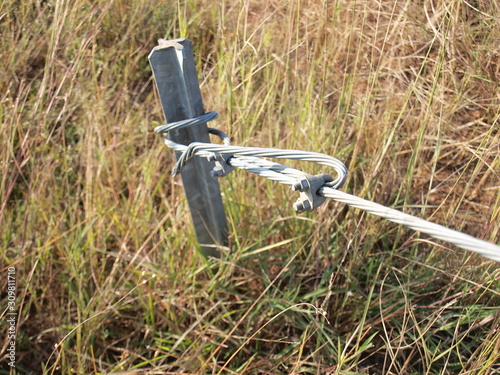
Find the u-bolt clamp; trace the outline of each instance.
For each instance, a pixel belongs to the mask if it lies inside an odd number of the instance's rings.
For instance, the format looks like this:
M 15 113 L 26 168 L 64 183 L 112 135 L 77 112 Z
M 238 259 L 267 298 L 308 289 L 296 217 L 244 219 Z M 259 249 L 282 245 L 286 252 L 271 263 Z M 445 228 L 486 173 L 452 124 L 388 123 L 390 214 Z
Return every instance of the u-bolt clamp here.
M 311 212 L 322 204 L 323 204 L 326 198 L 318 195 L 317 192 L 325 183 L 333 181 L 333 178 L 327 174 L 322 174 L 314 175 L 304 174 L 304 177 L 296 181 L 292 186 L 292 191 L 300 191 L 300 195 L 296 202 L 291 206 L 298 212 L 308 211 Z
M 208 158 L 209 161 L 215 161 L 215 167 L 212 169 L 211 174 L 214 177 L 224 177 L 228 175 L 235 168 L 229 164 L 229 159 L 233 157 L 233 155 L 226 154 L 222 154 L 214 152 Z

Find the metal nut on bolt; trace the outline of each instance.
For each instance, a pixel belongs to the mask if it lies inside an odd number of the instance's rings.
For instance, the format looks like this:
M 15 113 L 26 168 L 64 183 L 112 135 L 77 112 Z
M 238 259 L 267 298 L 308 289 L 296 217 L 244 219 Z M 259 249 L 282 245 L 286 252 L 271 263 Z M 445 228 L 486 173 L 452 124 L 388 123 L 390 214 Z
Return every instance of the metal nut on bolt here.
M 299 198 L 296 202 L 292 204 L 292 207 L 298 212 L 308 211 L 312 211 L 312 208 L 308 200 L 303 200 Z
M 308 187 L 309 185 L 308 180 L 306 179 L 302 179 L 297 181 L 292 185 L 292 190 L 295 191 L 302 191 Z
M 326 198 L 317 194 L 318 191 L 325 183 L 333 180 L 331 176 L 326 174 L 313 175 L 305 174 L 303 178 L 298 180 L 292 184 L 292 191 L 300 191 L 300 195 L 296 202 L 292 206 L 297 212 L 307 211 L 311 212 L 322 204 L 323 204 Z

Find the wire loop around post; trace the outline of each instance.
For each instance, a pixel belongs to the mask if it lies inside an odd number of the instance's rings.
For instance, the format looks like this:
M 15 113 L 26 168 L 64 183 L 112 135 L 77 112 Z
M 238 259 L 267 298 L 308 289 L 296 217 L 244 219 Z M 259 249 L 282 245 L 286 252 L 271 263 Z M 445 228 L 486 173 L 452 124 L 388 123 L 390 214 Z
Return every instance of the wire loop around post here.
M 155 132 L 161 134 L 165 134 L 172 130 L 180 129 L 191 126 L 202 124 L 216 119 L 219 117 L 219 113 L 215 111 L 211 111 L 204 114 L 191 119 L 188 119 L 167 124 L 158 126 L 154 130 Z

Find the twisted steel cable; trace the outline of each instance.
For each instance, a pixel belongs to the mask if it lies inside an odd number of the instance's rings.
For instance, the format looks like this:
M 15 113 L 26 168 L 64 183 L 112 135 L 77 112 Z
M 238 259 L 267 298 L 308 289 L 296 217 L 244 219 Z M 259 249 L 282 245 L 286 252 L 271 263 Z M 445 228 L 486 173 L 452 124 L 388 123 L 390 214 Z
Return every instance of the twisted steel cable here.
M 318 191 L 319 195 L 347 204 L 348 206 L 357 208 L 378 216 L 390 221 L 400 224 L 438 239 L 446 241 L 453 244 L 458 247 L 475 252 L 487 258 L 500 262 L 500 246 L 448 228 L 440 225 L 402 212 L 362 198 L 337 190 L 327 187 L 321 187 Z
M 208 152 L 238 156 L 249 156 L 298 160 L 312 162 L 331 167 L 337 172 L 337 178 L 330 182 L 326 183 L 326 186 L 337 188 L 342 187 L 346 180 L 348 175 L 348 171 L 345 165 L 339 160 L 333 157 L 321 153 L 281 149 L 252 147 L 234 146 L 218 145 L 205 143 L 193 142 L 187 147 L 179 158 L 173 172 L 174 175 L 178 174 L 180 170 L 188 161 L 192 157 L 200 153 L 203 155 Z M 173 142 L 169 141 L 170 145 Z
M 263 177 L 285 184 L 290 185 L 296 190 L 297 181 L 308 175 L 301 171 L 284 165 L 260 158 L 261 157 L 307 161 L 331 167 L 336 171 L 337 175 L 335 179 L 325 181 L 312 195 L 332 199 L 381 217 L 385 219 L 408 227 L 426 234 L 434 238 L 449 242 L 460 248 L 472 251 L 487 258 L 500 262 L 500 246 L 471 236 L 428 221 L 338 190 L 346 181 L 348 174 L 346 166 L 339 159 L 320 153 L 292 150 L 252 147 L 232 146 L 229 137 L 223 132 L 217 129 L 209 128 L 210 133 L 218 135 L 223 141 L 223 145 L 195 142 L 188 145 L 181 145 L 166 138 L 165 143 L 171 148 L 182 153 L 172 173 L 176 175 L 193 156 L 206 157 L 212 161 L 222 154 L 228 156 L 222 160 L 232 167 L 243 169 Z M 164 134 L 172 130 L 207 122 L 218 117 L 217 112 L 210 112 L 196 118 L 156 127 L 154 131 Z

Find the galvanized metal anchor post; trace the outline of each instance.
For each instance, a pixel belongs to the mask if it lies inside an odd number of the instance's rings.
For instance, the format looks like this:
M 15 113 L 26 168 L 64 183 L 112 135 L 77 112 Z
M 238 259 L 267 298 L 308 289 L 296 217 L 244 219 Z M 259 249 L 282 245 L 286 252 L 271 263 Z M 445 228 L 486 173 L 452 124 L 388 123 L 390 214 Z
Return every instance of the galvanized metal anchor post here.
M 205 113 L 196 72 L 191 41 L 187 39 L 176 39 L 174 40 L 160 40 L 159 45 L 153 49 L 149 56 L 150 63 L 167 123 L 179 121 L 196 117 Z M 227 247 L 227 225 L 218 180 L 212 176 L 211 172 L 215 166 L 214 162 L 199 158 L 194 158 L 181 170 L 181 175 L 197 237 L 203 256 L 220 256 L 220 247 Z M 206 123 L 186 128 L 169 131 L 168 138 L 177 143 L 188 145 L 194 142 L 210 142 Z M 179 159 L 180 153 L 175 154 Z

